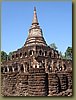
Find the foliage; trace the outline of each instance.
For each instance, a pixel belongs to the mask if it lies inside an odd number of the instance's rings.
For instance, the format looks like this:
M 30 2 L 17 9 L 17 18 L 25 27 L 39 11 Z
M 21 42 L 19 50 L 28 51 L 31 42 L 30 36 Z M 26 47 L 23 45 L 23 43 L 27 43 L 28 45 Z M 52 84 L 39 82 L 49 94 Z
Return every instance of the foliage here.
M 9 52 L 8 57 L 9 61 L 11 57 L 13 52 Z
M 1 62 L 2 62 L 7 60 L 7 56 L 8 56 L 6 52 L 2 51 L 1 52 Z
M 65 55 L 66 59 L 72 59 L 72 47 L 68 47 L 66 50 Z
M 65 54 L 64 56 L 60 50 L 59 54 L 62 59 L 66 59 Z
M 62 59 L 63 57 L 62 52 L 60 50 L 59 54 Z
M 64 53 L 63 55 L 61 51 L 60 50 L 59 54 L 62 59 L 72 59 L 72 47 L 70 47 L 68 46 L 65 52 Z M 53 44 L 49 44 L 51 45 L 49 46 L 55 50 L 57 49 L 57 47 L 55 43 L 51 43 Z
M 51 43 L 53 44 L 49 44 L 51 45 L 49 46 L 55 50 L 57 49 L 57 47 L 55 43 Z

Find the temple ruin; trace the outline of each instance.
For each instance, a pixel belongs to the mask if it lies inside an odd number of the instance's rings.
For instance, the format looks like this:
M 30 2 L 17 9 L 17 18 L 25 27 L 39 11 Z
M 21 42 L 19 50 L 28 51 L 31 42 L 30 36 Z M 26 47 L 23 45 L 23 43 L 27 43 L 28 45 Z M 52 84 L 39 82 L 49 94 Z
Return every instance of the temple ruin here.
M 32 23 L 28 33 L 28 36 L 25 43 L 22 48 L 21 48 L 16 51 L 14 51 L 10 59 L 6 61 L 2 62 L 1 67 L 1 92 L 2 96 L 72 96 L 72 60 L 66 59 L 62 59 L 58 51 L 48 46 L 43 36 L 43 34 L 42 30 L 39 25 L 37 17 L 36 9 L 34 6 L 34 13 Z

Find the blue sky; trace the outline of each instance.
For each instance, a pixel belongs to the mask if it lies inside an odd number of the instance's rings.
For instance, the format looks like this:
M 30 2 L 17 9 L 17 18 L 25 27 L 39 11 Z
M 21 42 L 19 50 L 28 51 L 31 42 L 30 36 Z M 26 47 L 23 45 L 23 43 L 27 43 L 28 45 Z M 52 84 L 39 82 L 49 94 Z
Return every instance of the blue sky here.
M 48 45 L 52 43 L 55 43 L 58 48 L 59 52 L 60 51 L 64 53 L 68 46 L 72 46 L 72 2 L 40 2 L 36 1 L 36 2 L 31 1 L 33 2 L 2 2 L 2 30 L 1 41 L 1 50 L 4 50 L 8 54 L 9 52 L 17 50 L 17 49 L 22 47 L 24 44 L 28 35 L 28 31 L 31 25 L 33 16 L 33 12 L 34 6 L 36 7 L 39 24 L 43 31 L 43 35 Z

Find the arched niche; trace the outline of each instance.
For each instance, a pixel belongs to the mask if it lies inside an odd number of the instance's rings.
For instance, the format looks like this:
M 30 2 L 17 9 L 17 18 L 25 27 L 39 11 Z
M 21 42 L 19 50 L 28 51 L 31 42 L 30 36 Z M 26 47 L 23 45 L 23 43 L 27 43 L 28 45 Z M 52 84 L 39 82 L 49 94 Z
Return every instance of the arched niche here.
M 32 51 L 31 49 L 29 52 L 29 55 L 33 55 L 34 53 L 33 49 Z
M 9 72 L 13 72 L 12 67 L 12 66 L 7 67 L 9 68 Z
M 27 53 L 25 51 L 24 56 L 27 56 Z
M 56 58 L 56 52 L 54 50 L 54 58 Z
M 17 73 L 18 69 L 17 63 L 14 63 L 13 66 L 13 71 L 16 71 Z
M 24 68 L 23 64 L 21 64 L 20 69 L 21 72 L 24 72 Z
M 14 59 L 14 55 L 12 55 L 12 59 Z
M 5 70 L 5 74 L 7 71 L 7 66 L 5 66 L 5 69 L 4 67 Z
M 42 50 L 39 50 L 39 54 L 41 57 L 42 53 Z
M 16 54 L 16 58 L 18 58 L 18 54 Z
M 20 53 L 20 58 L 22 58 L 22 53 Z
M 32 50 L 30 50 L 29 53 L 29 55 L 32 55 Z
M 47 56 L 47 51 L 44 51 L 44 56 Z

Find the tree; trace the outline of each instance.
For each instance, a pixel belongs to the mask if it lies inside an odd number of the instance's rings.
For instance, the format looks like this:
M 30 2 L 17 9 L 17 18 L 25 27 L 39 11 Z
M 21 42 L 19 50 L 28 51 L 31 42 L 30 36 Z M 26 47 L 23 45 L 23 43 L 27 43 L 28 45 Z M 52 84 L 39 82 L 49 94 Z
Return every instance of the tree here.
M 59 54 L 62 59 L 63 57 L 62 52 L 60 50 Z
M 63 55 L 61 51 L 60 50 L 59 54 L 62 59 L 66 59 L 64 53 Z
M 9 61 L 10 60 L 13 53 L 14 52 L 9 52 L 8 57 Z
M 55 50 L 57 49 L 57 47 L 55 43 L 51 43 L 53 44 L 49 44 L 51 45 L 49 46 Z
M 65 55 L 66 59 L 72 59 L 72 47 L 68 47 L 66 50 Z
M 7 60 L 7 56 L 8 56 L 6 52 L 2 51 L 1 52 L 1 62 L 2 62 Z

